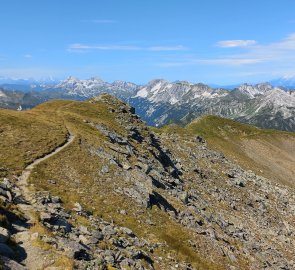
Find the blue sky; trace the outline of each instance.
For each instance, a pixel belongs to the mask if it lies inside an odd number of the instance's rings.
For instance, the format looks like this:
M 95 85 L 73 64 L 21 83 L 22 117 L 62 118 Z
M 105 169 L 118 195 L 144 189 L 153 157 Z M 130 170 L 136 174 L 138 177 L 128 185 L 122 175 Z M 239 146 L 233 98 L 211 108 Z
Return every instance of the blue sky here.
M 272 1 L 259 0 L 209 0 L 205 1 L 191 0 L 44 0 L 1 0 L 0 5 L 1 14 L 0 19 L 0 77 L 26 78 L 31 77 L 38 78 L 51 76 L 61 78 L 71 75 L 83 78 L 97 76 L 108 81 L 119 79 L 140 83 L 144 83 L 155 78 L 222 84 L 265 81 L 278 77 L 295 75 L 295 0 Z

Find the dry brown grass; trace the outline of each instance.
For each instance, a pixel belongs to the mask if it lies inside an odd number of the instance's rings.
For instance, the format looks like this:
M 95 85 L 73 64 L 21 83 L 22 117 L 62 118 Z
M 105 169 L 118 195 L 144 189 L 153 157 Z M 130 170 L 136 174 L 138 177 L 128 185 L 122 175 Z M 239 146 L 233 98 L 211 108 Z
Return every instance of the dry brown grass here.
M 55 114 L 51 114 L 47 116 L 38 113 L 39 109 L 30 111 L 18 112 L 10 110 L 0 110 L 0 150 L 0 176 L 10 176 L 14 174 L 20 174 L 23 169 L 35 159 L 51 151 L 65 141 L 67 132 L 60 117 Z
M 280 183 L 295 187 L 295 171 L 294 167 L 295 161 L 295 133 L 266 129 L 260 129 L 250 125 L 240 123 L 227 119 L 215 116 L 204 116 L 193 122 L 184 128 L 174 125 L 167 126 L 160 129 L 156 129 L 156 132 L 161 132 L 174 133 L 182 136 L 191 135 L 199 135 L 203 137 L 207 140 L 210 147 L 225 154 L 225 156 L 246 169 L 251 170 L 258 174 L 266 177 Z
M 109 221 L 113 219 L 115 223 L 132 229 L 137 235 L 155 243 L 158 242 L 166 244 L 155 250 L 155 254 L 164 258 L 170 254 L 180 261 L 189 261 L 196 269 L 223 269 L 225 262 L 223 258 L 215 263 L 205 256 L 201 248 L 197 250 L 188 245 L 188 240 L 192 238 L 192 231 L 179 224 L 166 213 L 156 207 L 149 209 L 142 209 L 138 204 L 114 191 L 115 187 L 126 185 L 125 179 L 116 173 L 117 168 L 110 166 L 110 173 L 102 176 L 99 173 L 105 161 L 89 152 L 89 147 L 106 147 L 106 138 L 95 128 L 88 124 L 84 120 L 97 124 L 105 125 L 123 136 L 127 135 L 125 128 L 115 122 L 115 114 L 110 113 L 109 106 L 101 102 L 93 103 L 61 101 L 53 101 L 41 105 L 30 111 L 22 113 L 0 110 L 0 120 L 4 125 L 4 132 L 11 136 L 3 136 L 4 140 L 0 144 L 5 145 L 19 145 L 20 149 L 18 154 L 15 149 L 10 154 L 8 148 L 1 154 L 7 158 L 5 166 L 15 172 L 21 171 L 25 165 L 37 157 L 46 153 L 65 140 L 67 126 L 76 137 L 73 143 L 49 159 L 39 164 L 34 170 L 30 177 L 29 182 L 34 184 L 36 190 L 46 190 L 61 197 L 65 208 L 72 209 L 75 202 L 81 203 L 82 207 L 95 215 L 100 216 Z M 208 131 L 206 127 L 191 126 L 187 128 L 181 128 L 177 126 L 171 126 L 160 130 L 154 129 L 158 132 L 171 132 L 190 137 L 197 133 L 204 136 L 215 147 L 228 148 L 228 154 L 236 152 L 240 155 L 244 155 L 240 150 L 238 140 L 236 145 L 226 138 L 232 133 L 234 138 L 238 136 L 257 136 L 246 129 L 239 134 L 239 128 L 226 126 L 226 130 L 222 132 L 222 137 L 218 137 L 214 130 Z M 66 269 L 72 269 L 73 262 L 65 257 L 55 264 Z M 81 218 L 74 218 L 73 222 L 78 225 L 88 225 L 86 220 Z M 32 230 L 41 233 L 47 233 L 37 223 Z M 117 212 L 121 209 L 125 209 L 128 214 L 123 216 Z M 151 220 L 155 225 L 150 225 L 146 223 L 147 218 Z M 138 151 L 144 150 L 141 145 L 136 145 Z M 9 120 L 5 120 L 5 115 L 10 116 Z M 162 267 L 156 264 L 156 270 Z M 51 179 L 55 180 L 56 184 L 52 183 Z M 202 248 L 209 248 L 204 245 Z M 225 126 L 224 122 L 221 127 Z

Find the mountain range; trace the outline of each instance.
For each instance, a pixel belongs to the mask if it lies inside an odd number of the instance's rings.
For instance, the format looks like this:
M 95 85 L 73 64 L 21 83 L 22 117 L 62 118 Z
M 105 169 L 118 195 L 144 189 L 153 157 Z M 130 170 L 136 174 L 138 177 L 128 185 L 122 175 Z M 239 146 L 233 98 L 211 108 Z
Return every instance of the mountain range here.
M 289 131 L 295 131 L 295 92 L 282 87 L 275 86 L 279 82 L 255 84 L 257 85 L 243 84 L 231 90 L 223 88 L 212 88 L 207 85 L 199 83 L 195 84 L 185 81 L 170 82 L 162 79 L 153 80 L 145 85 L 137 85 L 133 83 L 122 81 L 115 81 L 111 83 L 106 82 L 98 78 L 93 78 L 86 80 L 80 80 L 74 77 L 70 77 L 65 80 L 60 82 L 51 83 L 29 84 L 4 84 L 0 90 L 0 107 L 17 109 L 21 105 L 23 109 L 30 108 L 47 100 L 59 98 L 62 99 L 73 99 L 84 100 L 102 93 L 109 93 L 127 102 L 135 108 L 140 117 L 150 125 L 157 126 L 161 126 L 172 122 L 181 124 L 185 124 L 202 115 L 210 114 L 230 118 L 241 122 L 248 123 L 265 128 L 271 128 Z M 291 83 L 291 78 L 287 83 Z

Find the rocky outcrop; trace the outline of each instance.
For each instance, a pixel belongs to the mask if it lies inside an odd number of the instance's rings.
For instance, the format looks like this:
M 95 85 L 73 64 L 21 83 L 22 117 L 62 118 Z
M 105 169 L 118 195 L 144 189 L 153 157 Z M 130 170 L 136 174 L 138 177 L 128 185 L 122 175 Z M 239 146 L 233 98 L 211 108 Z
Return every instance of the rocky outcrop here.
M 114 224 L 93 216 L 85 211 L 78 202 L 79 207 L 73 209 L 73 213 L 65 210 L 61 205 L 61 201 L 55 197 L 51 197 L 48 192 L 36 193 L 36 201 L 35 206 L 37 211 L 40 215 L 40 222 L 54 234 L 50 237 L 43 235 L 38 235 L 39 239 L 51 245 L 55 246 L 56 250 L 61 252 L 76 261 L 77 267 L 84 269 L 83 267 L 88 267 L 88 269 L 96 269 L 100 267 L 102 269 L 108 265 L 112 265 L 118 268 L 123 267 L 134 267 L 137 269 L 153 269 L 153 261 L 150 255 L 150 251 L 153 250 L 153 245 L 149 244 L 146 240 L 138 238 L 130 229 L 118 226 Z M 88 226 L 76 226 L 68 221 L 72 216 L 82 216 L 87 220 Z M 103 242 L 108 247 L 103 249 L 98 247 L 98 244 L 102 245 Z M 148 266 L 142 266 L 142 260 L 144 260 Z

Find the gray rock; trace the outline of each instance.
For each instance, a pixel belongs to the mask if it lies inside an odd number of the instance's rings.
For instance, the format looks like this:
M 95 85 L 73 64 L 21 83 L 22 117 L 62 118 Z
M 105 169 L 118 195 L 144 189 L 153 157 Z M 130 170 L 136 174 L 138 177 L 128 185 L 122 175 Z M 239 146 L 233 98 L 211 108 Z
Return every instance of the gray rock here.
M 5 243 L 10 237 L 10 233 L 6 228 L 0 227 L 0 243 Z
M 14 189 L 15 187 L 14 183 L 13 185 L 8 178 L 4 178 L 2 181 L 1 183 L 0 181 L 0 186 L 2 189 L 10 191 Z M 1 167 L 0 170 L 1 172 Z
M 103 165 L 105 166 L 102 166 L 101 173 L 106 174 L 104 173 L 109 173 L 109 167 L 107 165 Z
M 86 251 L 84 246 L 77 242 L 78 241 L 73 241 L 69 240 L 66 238 L 61 238 L 59 242 L 59 243 L 65 251 L 67 256 L 78 260 L 83 260 L 84 258 L 89 259 L 89 256 Z
M 90 243 L 89 238 L 83 235 L 79 235 L 79 237 L 78 238 L 81 243 L 85 245 L 89 245 Z
M 53 184 L 55 185 L 56 183 L 56 181 L 52 179 L 50 179 L 49 178 L 48 183 Z
M 60 197 L 56 196 L 55 196 L 51 198 L 52 203 L 56 203 L 54 204 L 61 203 L 62 202 Z
M 122 209 L 118 212 L 122 215 L 126 215 L 127 214 L 126 210 Z
M 91 235 L 91 234 L 86 226 L 81 225 L 79 228 L 79 230 L 82 234 Z
M 189 203 L 188 202 L 188 194 L 185 190 L 184 192 L 180 193 L 179 197 L 181 201 L 185 204 Z
M 129 163 L 125 162 L 122 163 L 122 167 L 124 170 L 128 170 L 132 168 L 131 167 Z
M 51 218 L 51 214 L 47 212 L 41 212 L 39 213 L 40 217 L 41 222 L 42 221 L 49 220 Z
M 104 238 L 103 233 L 102 233 L 98 231 L 94 231 L 96 232 L 92 232 L 92 238 L 96 239 L 101 240 Z
M 108 236 L 116 234 L 116 232 L 113 227 L 114 226 L 108 225 L 104 227 L 102 231 L 103 236 L 104 235 L 108 235 Z
M 82 205 L 81 207 L 80 203 L 76 202 L 74 205 L 75 207 L 71 210 L 73 210 L 77 212 L 81 212 L 82 210 Z
M 135 236 L 132 230 L 128 228 L 124 227 L 122 227 L 120 228 L 122 232 L 132 237 L 134 237 Z
M 108 255 L 104 257 L 105 261 L 110 264 L 112 264 L 116 261 L 115 260 L 113 256 L 110 256 Z

